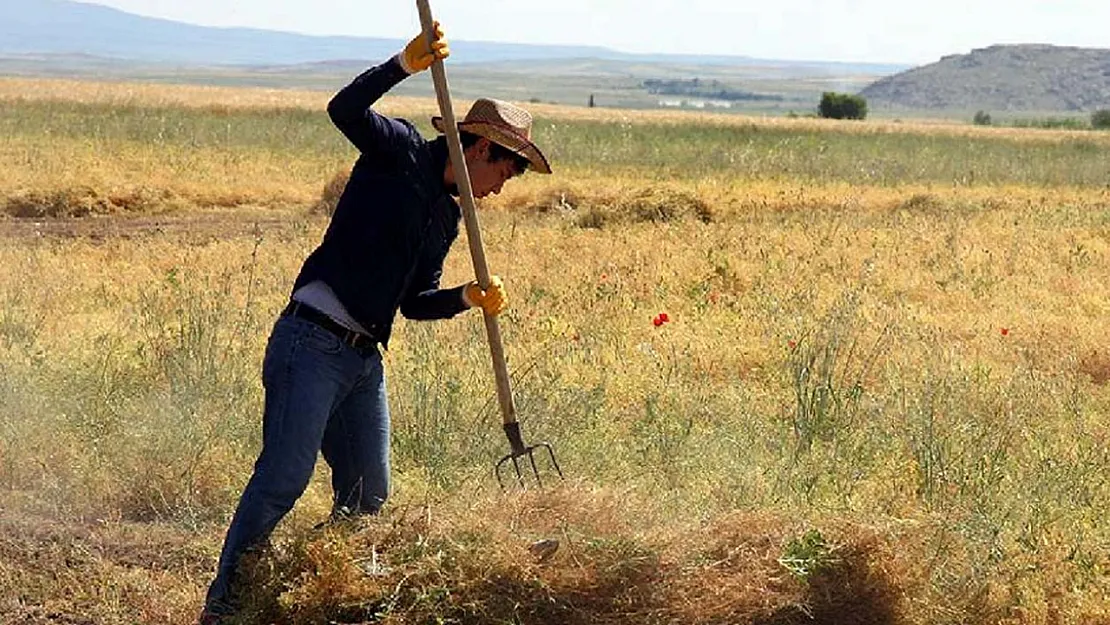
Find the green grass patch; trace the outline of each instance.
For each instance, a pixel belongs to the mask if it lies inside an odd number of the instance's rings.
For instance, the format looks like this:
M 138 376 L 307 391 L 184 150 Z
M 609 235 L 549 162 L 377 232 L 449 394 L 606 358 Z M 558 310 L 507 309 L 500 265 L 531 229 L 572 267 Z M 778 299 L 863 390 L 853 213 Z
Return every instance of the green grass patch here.
M 637 123 L 540 119 L 536 121 L 535 138 L 560 170 L 631 170 L 651 179 L 695 179 L 708 177 L 797 178 L 819 182 L 883 185 L 923 183 L 974 185 L 1102 186 L 1110 177 L 1110 155 L 1097 144 L 1080 139 L 1053 141 L 1021 141 L 1005 137 L 969 137 L 937 134 L 782 128 L 759 125 L 716 125 L 695 123 Z M 300 109 L 239 110 L 210 108 L 119 106 L 59 102 L 0 102 L 0 131 L 11 137 L 68 137 L 101 145 L 136 143 L 176 152 L 212 149 L 257 150 L 286 155 L 292 159 L 317 158 L 337 160 L 350 158 L 353 150 L 331 124 L 325 112 Z M 432 131 L 426 119 L 417 118 L 417 124 L 428 136 Z

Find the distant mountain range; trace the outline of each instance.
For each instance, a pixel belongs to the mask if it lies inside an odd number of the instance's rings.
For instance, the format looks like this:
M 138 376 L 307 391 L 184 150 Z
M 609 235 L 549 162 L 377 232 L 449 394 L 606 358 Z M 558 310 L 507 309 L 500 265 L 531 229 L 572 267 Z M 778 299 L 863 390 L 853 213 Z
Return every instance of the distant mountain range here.
M 751 57 L 624 53 L 598 46 L 536 45 L 452 40 L 452 66 L 465 96 L 481 93 L 497 97 L 583 103 L 597 92 L 600 105 L 637 108 L 664 105 L 662 99 L 679 100 L 679 96 L 656 96 L 652 84 L 709 84 L 708 99 L 715 93 L 740 93 L 750 100 L 741 109 L 774 114 L 813 106 L 823 90 L 860 91 L 875 110 L 904 109 L 908 111 L 1048 111 L 1081 112 L 1110 107 L 1110 50 L 1036 45 L 999 45 L 947 57 L 921 68 L 895 64 L 772 60 Z M 0 74 L 96 77 L 300 87 L 331 89 L 362 67 L 387 58 L 403 46 L 405 39 L 305 35 L 246 28 L 214 28 L 140 16 L 100 5 L 70 0 L 0 0 Z M 430 86 L 419 83 L 404 86 L 408 93 L 430 93 Z
M 406 42 L 401 39 L 308 35 L 244 28 L 214 28 L 140 16 L 100 5 L 64 0 L 0 0 L 0 57 L 40 57 L 44 55 L 84 55 L 112 59 L 193 66 L 232 65 L 290 65 L 342 60 L 378 61 L 392 55 Z M 458 63 L 485 63 L 514 60 L 547 60 L 585 58 L 615 61 L 693 65 L 752 65 L 805 68 L 810 73 L 888 75 L 907 68 L 903 64 L 778 61 L 735 56 L 628 54 L 601 47 L 585 46 L 534 45 L 452 40 L 453 59 Z
M 874 106 L 913 109 L 1011 111 L 1062 111 L 1079 112 L 1110 108 L 1110 49 L 1094 49 L 1030 44 L 1026 45 L 998 45 L 975 50 L 968 54 L 947 56 L 937 62 L 883 78 L 862 90 L 861 94 Z

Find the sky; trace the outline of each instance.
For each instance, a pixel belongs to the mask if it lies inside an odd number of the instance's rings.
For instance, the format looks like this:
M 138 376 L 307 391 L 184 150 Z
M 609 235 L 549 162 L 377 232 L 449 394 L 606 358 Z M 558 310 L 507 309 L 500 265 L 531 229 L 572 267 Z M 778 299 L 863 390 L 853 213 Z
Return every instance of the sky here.
M 443 25 L 449 39 L 545 44 L 595 45 L 633 53 L 679 53 L 736 55 L 775 59 L 921 64 L 934 62 L 942 56 L 1002 43 L 1035 43 L 1110 48 L 1110 0 L 1060 0 L 1056 1 L 996 0 L 757 0 L 430 0 L 433 14 Z M 310 34 L 406 38 L 420 30 L 415 1 L 377 0 L 85 0 L 139 14 L 210 26 L 241 26 Z

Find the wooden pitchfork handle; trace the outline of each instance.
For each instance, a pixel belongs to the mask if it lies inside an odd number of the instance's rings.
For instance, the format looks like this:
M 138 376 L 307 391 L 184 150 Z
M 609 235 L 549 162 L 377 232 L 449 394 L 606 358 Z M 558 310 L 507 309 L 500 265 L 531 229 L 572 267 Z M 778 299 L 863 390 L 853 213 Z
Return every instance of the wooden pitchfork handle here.
M 468 238 L 470 251 L 479 286 L 484 290 L 490 287 L 490 274 L 484 252 L 472 188 L 449 91 L 443 60 L 435 59 L 431 67 L 432 75 L 440 111 L 444 121 L 445 132 L 455 180 L 460 192 L 459 197 Z M 496 316 L 483 312 L 496 382 L 504 429 L 511 445 L 513 457 L 526 454 L 528 450 L 523 441 L 516 413 L 498 320 Z M 434 38 L 433 18 L 428 0 L 416 0 L 423 32 L 430 46 Z

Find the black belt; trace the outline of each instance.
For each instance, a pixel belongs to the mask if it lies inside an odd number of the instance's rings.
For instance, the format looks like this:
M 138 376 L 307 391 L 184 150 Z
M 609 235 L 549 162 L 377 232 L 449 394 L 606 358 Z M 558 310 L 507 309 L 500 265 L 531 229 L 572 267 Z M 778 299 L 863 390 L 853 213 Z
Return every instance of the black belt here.
M 374 336 L 351 330 L 340 324 L 324 313 L 314 308 L 296 301 L 291 301 L 282 312 L 281 316 L 292 316 L 304 319 L 311 322 L 334 335 L 346 344 L 357 349 L 374 346 L 378 341 Z

